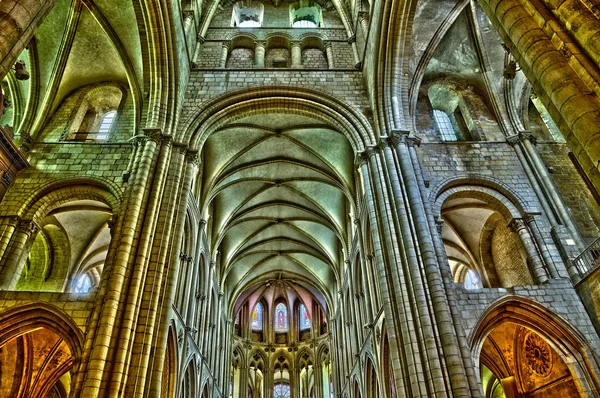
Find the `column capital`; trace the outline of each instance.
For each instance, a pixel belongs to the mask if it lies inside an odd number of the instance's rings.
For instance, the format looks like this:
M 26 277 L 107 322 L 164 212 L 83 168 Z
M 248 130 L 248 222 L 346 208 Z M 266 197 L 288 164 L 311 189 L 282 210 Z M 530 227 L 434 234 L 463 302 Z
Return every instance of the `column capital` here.
M 158 144 L 159 143 L 161 142 L 163 138 L 162 131 L 160 128 L 152 127 L 154 128 L 144 128 L 143 131 L 148 140 L 150 140 Z
M 441 236 L 442 233 L 444 222 L 443 218 L 439 217 L 436 217 L 435 220 L 436 227 L 438 234 L 440 234 Z
M 191 164 L 197 166 L 199 166 L 200 162 L 199 150 L 188 150 L 186 154 L 186 161 Z
M 358 17 L 359 21 L 362 20 L 368 20 L 370 15 L 369 14 L 367 11 L 359 11 L 358 13 Z
M 255 40 L 254 43 L 256 47 L 260 46 L 264 48 L 266 44 L 266 41 L 264 40 Z
M 223 48 L 225 48 L 229 51 L 230 48 L 232 43 L 231 40 L 225 40 L 227 41 L 222 41 L 222 43 L 221 43 Z
M 293 40 L 291 41 L 290 42 L 292 47 L 300 47 L 302 45 L 302 41 L 300 40 Z
M 533 135 L 531 131 L 527 130 L 524 130 L 519 132 L 519 137 L 521 141 L 529 140 L 533 145 L 536 145 L 537 144 L 537 140 L 536 139 Z
M 518 233 L 518 232 L 527 228 L 527 226 L 524 220 L 520 218 L 514 218 L 509 222 L 508 226 L 513 232 Z
M 515 146 L 519 141 L 520 143 L 520 138 L 519 134 L 515 134 L 506 138 L 507 143 L 512 146 Z
M 331 48 L 332 44 L 330 40 L 324 40 L 323 43 L 323 45 L 326 50 L 330 48 Z
M 33 235 L 39 231 L 40 227 L 32 220 L 20 220 L 17 225 L 17 230 L 28 235 Z

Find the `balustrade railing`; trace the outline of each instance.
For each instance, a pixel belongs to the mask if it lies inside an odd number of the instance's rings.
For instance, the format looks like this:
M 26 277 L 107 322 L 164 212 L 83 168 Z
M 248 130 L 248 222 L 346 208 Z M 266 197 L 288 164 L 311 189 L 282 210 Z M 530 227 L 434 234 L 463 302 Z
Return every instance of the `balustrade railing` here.
M 577 257 L 573 261 L 582 278 L 589 274 L 600 265 L 600 237 L 591 244 Z

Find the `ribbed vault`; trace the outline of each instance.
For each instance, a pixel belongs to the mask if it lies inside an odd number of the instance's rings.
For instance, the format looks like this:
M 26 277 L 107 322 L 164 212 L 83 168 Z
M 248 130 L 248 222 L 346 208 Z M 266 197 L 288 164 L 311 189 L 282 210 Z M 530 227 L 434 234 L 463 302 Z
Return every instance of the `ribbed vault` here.
M 315 287 L 322 297 L 330 297 L 335 288 L 348 244 L 354 193 L 353 152 L 351 145 L 343 134 L 309 117 L 279 113 L 272 113 L 267 115 L 254 115 L 239 119 L 213 133 L 206 142 L 203 152 L 202 196 L 204 205 L 204 214 L 210 214 L 208 232 L 213 254 L 217 253 L 224 290 L 229 292 L 231 298 L 237 297 L 247 287 L 266 280 L 287 279 Z

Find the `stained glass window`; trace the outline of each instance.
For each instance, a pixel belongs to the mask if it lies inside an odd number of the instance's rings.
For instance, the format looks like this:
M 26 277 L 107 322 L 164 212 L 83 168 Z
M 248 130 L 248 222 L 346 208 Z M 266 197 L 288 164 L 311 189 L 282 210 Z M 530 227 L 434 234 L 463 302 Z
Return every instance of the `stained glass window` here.
M 273 394 L 273 398 L 289 398 L 290 396 L 290 386 L 287 384 L 279 383 L 281 384 L 276 384 L 274 387 Z
M 299 321 L 300 326 L 300 330 L 307 330 L 311 328 L 311 319 L 306 308 L 304 304 L 300 304 L 299 312 L 300 316 L 300 323 Z
M 252 330 L 258 330 L 258 331 L 262 330 L 263 322 L 263 306 L 259 303 L 257 303 L 255 307 L 253 313 L 252 311 L 251 326 Z
M 286 306 L 282 303 L 281 303 L 276 306 L 275 313 L 275 321 L 274 328 L 276 332 L 288 332 L 288 319 L 287 310 Z

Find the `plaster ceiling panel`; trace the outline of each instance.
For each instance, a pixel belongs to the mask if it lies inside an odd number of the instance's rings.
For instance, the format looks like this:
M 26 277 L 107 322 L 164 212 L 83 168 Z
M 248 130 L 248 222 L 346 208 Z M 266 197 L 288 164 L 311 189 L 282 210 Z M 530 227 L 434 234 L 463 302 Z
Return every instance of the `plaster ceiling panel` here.
M 66 232 L 68 236 L 71 249 L 71 260 L 79 259 L 103 226 L 110 217 L 107 213 L 91 211 L 72 211 L 56 214 L 55 216 Z
M 117 35 L 122 43 L 129 57 L 133 63 L 137 78 L 139 82 L 143 82 L 143 71 L 142 52 L 140 40 L 139 29 L 137 22 L 137 18 L 131 1 L 119 2 L 112 0 L 94 0 L 94 2 L 108 20 Z
M 245 126 L 238 126 L 236 127 L 228 127 L 227 129 L 219 131 L 211 135 L 207 141 L 203 152 L 204 156 L 204 173 L 207 179 L 211 179 L 233 159 L 240 155 L 243 150 L 262 138 L 268 138 L 269 134 L 255 127 Z
M 60 87 L 54 103 L 55 108 L 66 95 L 79 88 L 86 85 L 108 81 L 128 83 L 125 69 L 118 53 L 108 37 L 89 11 L 85 8 L 82 12 L 77 30 L 62 77 Z
M 265 229 L 245 243 L 244 248 L 249 248 L 256 244 L 275 239 L 282 239 L 296 241 L 303 243 L 308 246 L 310 246 L 318 250 L 318 247 L 315 241 L 301 232 L 294 229 L 284 223 L 279 224 L 273 224 Z
M 421 58 L 424 52 L 437 31 L 431 28 L 433 26 L 441 26 L 443 21 L 447 18 L 453 8 L 456 4 L 458 0 L 431 0 L 427 1 L 418 1 L 414 15 L 414 20 L 412 26 L 413 29 L 411 37 L 411 41 L 414 49 L 415 61 L 410 63 L 411 70 L 415 69 L 417 60 Z
M 264 217 L 271 220 L 284 219 L 288 220 L 301 219 L 307 219 L 315 221 L 322 221 L 324 220 L 301 208 L 289 206 L 285 206 L 280 204 L 274 204 L 257 208 L 245 214 L 240 220 L 247 218 L 259 218 Z
M 482 230 L 487 220 L 494 212 L 486 209 L 476 209 L 470 208 L 452 211 L 445 214 L 444 219 L 451 223 L 455 231 L 465 243 L 472 253 L 478 253 L 481 235 Z
M 463 11 L 456 20 L 440 43 L 427 67 L 426 74 L 426 79 L 431 77 L 451 75 L 460 76 L 479 83 L 482 81 L 480 61 L 477 55 L 476 47 L 472 37 L 471 26 L 466 11 Z
M 289 256 L 294 258 L 301 263 L 310 265 L 311 271 L 316 275 L 323 281 L 330 280 L 334 278 L 334 274 L 329 264 L 307 254 L 299 253 L 294 253 Z
M 265 274 L 282 273 L 284 276 L 293 280 L 296 275 L 300 275 L 306 279 L 313 280 L 323 286 L 328 286 L 328 280 L 324 280 L 306 268 L 289 259 L 282 257 L 276 257 L 259 265 L 253 269 L 243 277 L 242 283 L 246 283 Z
M 487 72 L 489 76 L 489 84 L 493 86 L 496 92 L 500 93 L 502 89 L 505 51 L 501 45 L 503 41 L 481 7 L 478 2 L 474 2 L 474 7 L 481 37 L 480 43 L 484 48 L 484 52 L 487 62 Z M 528 84 L 526 79 L 522 79 L 520 87 L 515 85 L 514 94 L 523 92 L 519 89 L 524 83 Z M 522 74 L 517 74 L 517 76 L 525 76 Z M 516 104 L 520 103 L 517 100 Z
M 222 241 L 220 251 L 225 254 L 227 254 L 227 258 L 230 258 L 231 251 L 236 249 L 241 244 L 248 239 L 259 230 L 272 223 L 270 220 L 254 220 L 250 221 L 239 223 L 228 229 Z
M 248 181 L 241 184 L 235 184 L 220 192 L 214 200 L 214 206 L 213 219 L 214 225 L 220 229 L 225 221 L 230 219 L 237 207 L 242 205 L 248 199 L 260 193 L 263 188 L 270 188 L 267 191 L 272 189 L 270 184 L 259 181 Z
M 321 208 L 325 210 L 331 219 L 336 223 L 338 227 L 342 227 L 345 223 L 346 199 L 342 192 L 337 188 L 327 184 L 303 181 L 296 181 L 292 182 L 286 183 L 307 197 L 316 200 Z
M 248 253 L 263 252 L 268 252 L 274 254 L 279 252 L 283 253 L 302 252 L 309 252 L 315 255 L 324 255 L 321 253 L 314 253 L 314 248 L 311 246 L 307 246 L 300 242 L 296 242 L 288 240 L 282 238 L 282 239 L 267 241 L 256 246 L 251 249 Z M 323 257 L 323 261 L 327 258 Z
M 293 158 L 286 161 L 277 161 L 273 163 L 250 165 L 243 165 L 244 168 L 238 170 L 219 182 L 217 188 L 235 181 L 240 181 L 246 179 L 260 179 L 272 181 L 280 180 L 284 181 L 288 180 L 307 179 L 322 179 L 330 177 L 321 172 L 303 166 L 295 164 Z M 268 159 L 263 161 L 269 162 Z
M 247 152 L 242 154 L 226 168 L 229 170 L 235 168 L 243 164 L 255 162 L 257 159 L 278 158 L 282 158 L 295 159 L 299 161 L 313 166 L 320 169 L 326 170 L 329 167 L 314 155 L 284 137 L 272 137 L 262 142 L 255 146 Z
M 309 128 L 305 129 L 297 129 L 286 134 L 297 140 L 319 156 L 329 165 L 338 172 L 348 186 L 352 186 L 352 180 L 354 160 L 353 150 L 345 135 L 334 130 L 323 128 Z
M 301 125 L 313 125 L 321 122 L 314 118 L 297 114 L 271 112 L 266 118 L 264 114 L 252 115 L 242 118 L 237 121 L 239 123 L 244 123 L 260 125 L 270 129 L 274 131 L 277 130 L 283 131 Z
M 293 191 L 287 188 L 286 189 L 286 183 L 278 187 L 272 186 L 267 190 L 260 193 L 246 204 L 245 204 L 241 210 L 246 210 L 263 203 L 272 202 L 284 202 L 282 203 L 290 202 L 298 205 L 304 208 L 311 209 L 317 213 L 326 216 L 315 204 L 315 203 L 297 194 Z
M 324 225 L 312 222 L 302 221 L 295 221 L 291 223 L 302 230 L 307 234 L 313 237 L 320 245 L 320 246 L 326 250 L 331 258 L 338 260 L 338 254 L 340 249 L 338 238 L 332 230 Z
M 70 10 L 71 0 L 57 0 L 49 14 L 36 32 L 35 37 L 38 55 L 39 67 L 39 72 L 41 92 L 43 93 L 49 82 L 66 26 Z

